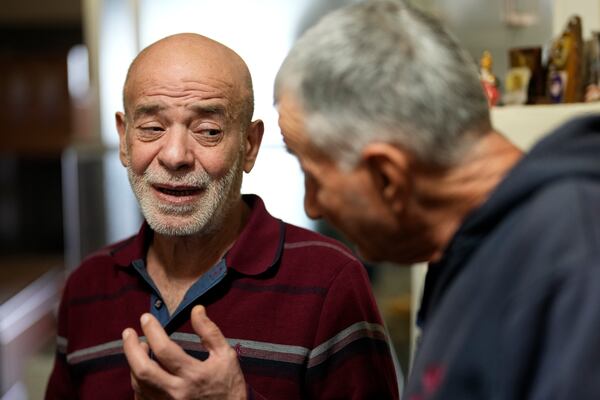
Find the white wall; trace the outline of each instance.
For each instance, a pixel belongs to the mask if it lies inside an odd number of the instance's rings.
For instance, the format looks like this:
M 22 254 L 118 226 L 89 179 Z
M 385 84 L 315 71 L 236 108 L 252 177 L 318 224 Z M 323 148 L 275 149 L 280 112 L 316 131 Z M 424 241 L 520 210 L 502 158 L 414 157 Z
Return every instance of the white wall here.
M 600 31 L 600 0 L 554 0 L 553 29 L 554 36 L 558 36 L 564 29 L 570 16 L 575 15 L 580 15 L 582 22 L 582 27 L 584 40 L 591 38 L 591 31 Z

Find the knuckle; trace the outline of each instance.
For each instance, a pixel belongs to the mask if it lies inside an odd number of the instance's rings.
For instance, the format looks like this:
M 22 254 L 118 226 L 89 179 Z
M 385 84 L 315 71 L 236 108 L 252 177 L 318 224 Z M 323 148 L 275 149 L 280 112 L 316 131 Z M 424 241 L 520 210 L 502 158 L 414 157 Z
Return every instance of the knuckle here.
M 234 348 L 230 347 L 228 347 L 225 352 L 225 357 L 228 359 L 237 359 L 238 357 L 238 353 Z
M 203 368 L 196 366 L 189 370 L 189 374 L 187 377 L 188 380 L 194 382 L 194 384 L 199 386 L 203 386 L 209 383 L 209 378 L 206 371 Z M 215 372 L 216 373 L 217 372 L 213 370 L 213 372 Z
M 150 378 L 151 373 L 150 368 L 144 365 L 139 368 L 136 374 L 136 381 L 139 380 L 144 381 L 148 381 Z
M 186 385 L 175 384 L 170 386 L 167 391 L 170 398 L 174 400 L 178 400 L 189 399 L 188 394 L 186 389 Z
M 162 356 L 169 354 L 169 344 L 164 342 L 163 342 L 156 344 L 153 348 L 154 353 L 160 358 Z
M 204 322 L 204 326 L 205 326 L 208 333 L 213 334 L 220 331 L 218 327 L 213 321 L 209 320 L 205 320 Z

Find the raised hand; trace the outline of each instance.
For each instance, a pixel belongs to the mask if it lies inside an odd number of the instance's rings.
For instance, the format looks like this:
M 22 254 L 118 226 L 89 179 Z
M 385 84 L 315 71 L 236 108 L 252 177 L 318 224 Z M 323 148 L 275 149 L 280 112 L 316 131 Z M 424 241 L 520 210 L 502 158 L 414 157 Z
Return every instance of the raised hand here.
M 247 395 L 245 381 L 239 365 L 236 352 L 227 342 L 219 329 L 207 316 L 203 306 L 195 306 L 191 313 L 191 322 L 194 330 L 200 338 L 209 355 L 205 361 L 201 361 L 189 355 L 178 345 L 170 339 L 156 318 L 147 313 L 141 316 L 141 327 L 149 343 L 141 342 L 133 329 L 128 328 L 123 331 L 123 341 L 124 351 L 131 369 L 131 379 L 136 398 L 140 400 L 155 400 L 170 399 L 177 400 L 208 399 L 221 400 L 246 399 Z M 158 361 L 151 359 L 148 354 L 151 348 Z

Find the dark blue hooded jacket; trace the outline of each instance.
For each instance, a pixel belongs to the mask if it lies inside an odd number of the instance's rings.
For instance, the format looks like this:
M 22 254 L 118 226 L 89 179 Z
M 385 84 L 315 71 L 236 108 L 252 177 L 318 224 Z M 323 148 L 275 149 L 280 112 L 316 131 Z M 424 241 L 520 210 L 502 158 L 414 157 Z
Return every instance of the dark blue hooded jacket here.
M 469 215 L 453 238 L 440 261 L 429 266 L 419 320 L 423 333 L 403 400 L 449 399 L 470 400 L 567 399 L 571 400 L 600 399 L 600 115 L 572 120 L 537 144 L 509 173 L 484 204 Z

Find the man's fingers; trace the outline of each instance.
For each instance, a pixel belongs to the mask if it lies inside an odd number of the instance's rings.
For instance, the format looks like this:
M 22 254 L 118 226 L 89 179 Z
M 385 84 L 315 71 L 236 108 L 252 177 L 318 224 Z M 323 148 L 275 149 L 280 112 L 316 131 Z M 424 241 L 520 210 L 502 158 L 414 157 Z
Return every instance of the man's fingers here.
M 147 343 L 144 341 L 140 341 L 140 345 L 146 354 L 149 354 L 150 350 L 148 343 Z
M 141 327 L 148 341 L 148 345 L 162 365 L 166 370 L 175 375 L 181 375 L 181 371 L 185 369 L 193 359 L 185 353 L 182 348 L 170 339 L 157 319 L 150 314 L 146 313 L 141 316 Z
M 205 307 L 198 305 L 192 309 L 191 316 L 191 322 L 195 331 L 200 337 L 205 348 L 210 352 L 219 352 L 231 349 L 225 338 L 216 324 L 209 319 L 206 314 Z
M 148 357 L 147 345 L 145 349 L 139 340 L 135 331 L 130 328 L 123 330 L 123 349 L 132 373 L 133 377 L 139 380 L 150 382 L 156 385 L 164 385 L 168 387 L 172 385 L 174 377 L 165 371 L 153 360 Z

